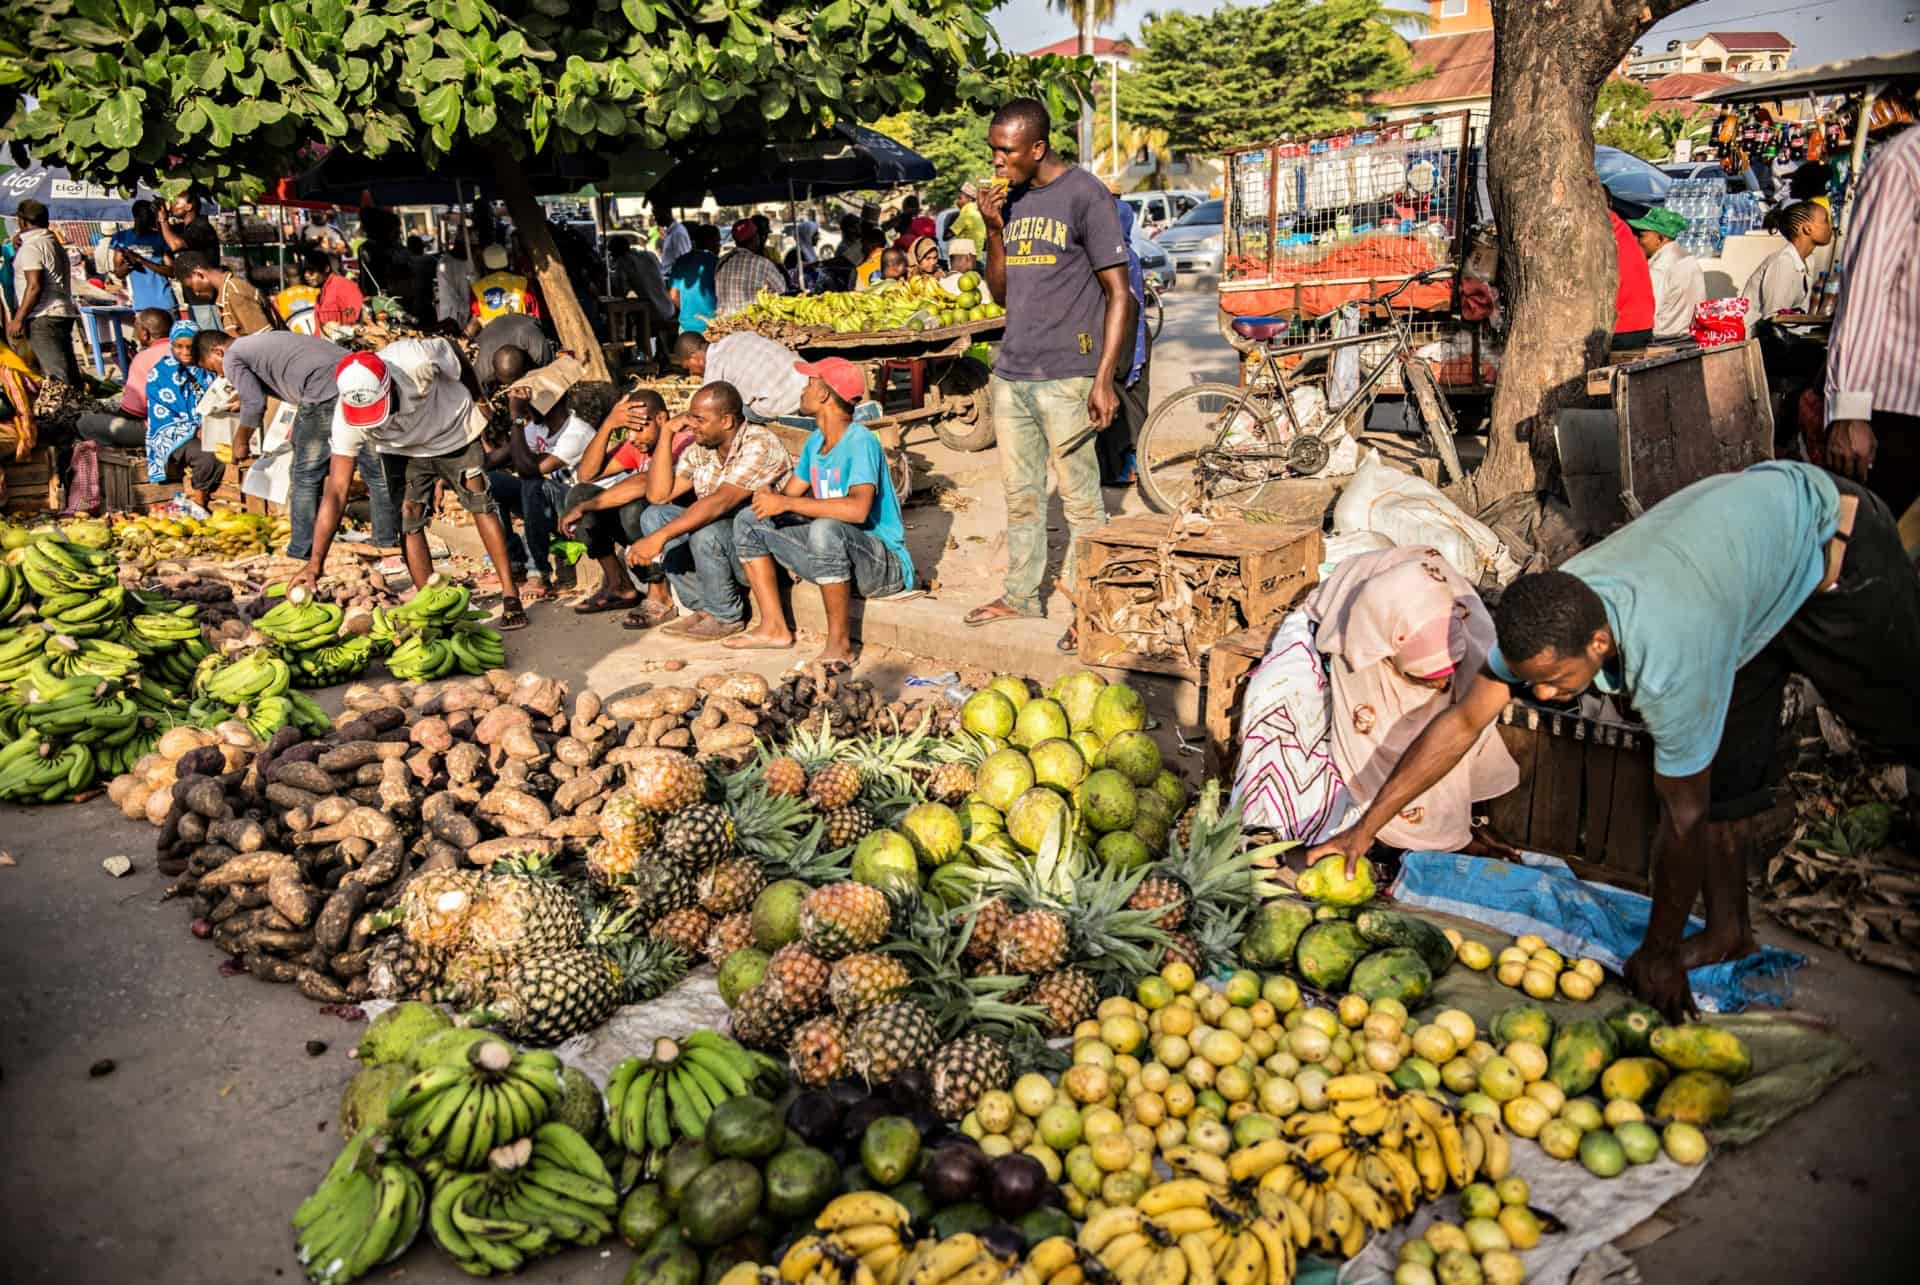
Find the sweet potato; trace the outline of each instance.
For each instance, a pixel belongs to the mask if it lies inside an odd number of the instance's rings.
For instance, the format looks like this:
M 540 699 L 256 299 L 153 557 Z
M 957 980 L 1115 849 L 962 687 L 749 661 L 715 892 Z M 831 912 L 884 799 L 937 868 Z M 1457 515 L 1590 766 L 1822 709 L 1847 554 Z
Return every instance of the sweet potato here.
M 467 851 L 466 858 L 477 866 L 485 867 L 504 857 L 515 855 L 536 855 L 547 859 L 558 854 L 561 845 L 558 839 L 536 834 L 509 836 L 486 841 Z
M 398 832 L 392 820 L 373 807 L 356 807 L 337 823 L 307 831 L 299 840 L 304 845 L 335 843 L 348 838 L 362 838 L 377 844 L 390 837 L 397 837 Z
M 559 787 L 554 793 L 552 802 L 555 810 L 570 813 L 576 811 L 581 803 L 603 792 L 612 782 L 614 774 L 610 768 L 600 768 L 576 776 Z
M 515 684 L 515 677 L 510 671 L 502 670 L 489 670 L 482 678 L 491 692 L 502 698 L 510 697 Z
M 385 732 L 405 726 L 406 716 L 402 710 L 389 705 L 381 705 L 361 711 L 357 717 L 336 727 L 330 738 L 337 743 L 346 743 L 361 740 L 371 740 Z
M 491 710 L 476 722 L 473 738 L 482 745 L 491 747 L 501 742 L 510 728 L 518 727 L 528 728 L 533 720 L 531 714 L 525 709 L 515 705 L 503 704 Z
M 462 784 L 476 781 L 485 764 L 485 752 L 477 745 L 469 741 L 463 741 L 455 744 L 443 757 L 449 781 Z
M 309 923 L 314 913 L 313 898 L 304 885 L 298 867 L 289 859 L 275 868 L 266 881 L 267 895 L 276 912 L 296 927 L 303 927 Z
M 567 691 L 566 684 L 527 670 L 519 676 L 508 699 L 518 705 L 549 717 L 559 713 L 564 707 Z
M 543 828 L 542 834 L 548 837 L 559 838 L 596 838 L 600 833 L 600 823 L 598 817 L 573 815 L 555 818 Z
M 206 831 L 210 836 L 242 853 L 257 852 L 266 845 L 268 836 L 264 827 L 256 821 L 246 819 L 234 818 L 210 822 Z
M 313 932 L 315 943 L 336 951 L 346 940 L 354 920 L 367 900 L 368 890 L 364 884 L 344 882 L 327 899 L 314 921 Z
M 439 774 L 439 755 L 432 751 L 423 749 L 404 759 L 405 766 L 412 777 L 422 785 L 430 784 Z
M 704 678 L 698 684 L 698 690 L 709 696 L 717 695 L 736 702 L 756 706 L 764 704 L 770 693 L 770 685 L 763 675 L 746 671 L 734 671 Z
M 365 764 L 390 758 L 402 759 L 411 751 L 408 741 L 385 741 L 363 740 L 340 745 L 322 754 L 318 761 L 319 768 L 330 773 L 352 772 Z
M 598 694 L 590 690 L 586 690 L 576 695 L 573 706 L 573 719 L 589 725 L 600 715 L 602 702 Z
M 652 720 L 667 714 L 682 715 L 693 709 L 701 700 L 700 692 L 692 688 L 680 687 L 665 687 L 650 689 L 634 695 L 620 697 L 606 703 L 605 712 L 617 721 Z
M 510 835 L 515 833 L 515 826 L 522 833 L 538 830 L 551 821 L 551 814 L 546 804 L 531 795 L 500 784 L 482 798 L 477 808 L 479 815 L 494 822 Z
M 547 751 L 528 726 L 519 725 L 508 728 L 499 738 L 498 748 L 512 759 L 532 760 L 544 757 Z
M 741 724 L 730 724 L 724 727 L 712 730 L 695 729 L 693 735 L 696 746 L 701 754 L 728 754 L 752 750 L 755 743 L 754 729 Z
M 690 729 L 684 726 L 677 726 L 661 735 L 656 743 L 658 748 L 689 749 L 694 745 L 694 735 Z
M 348 686 L 343 695 L 344 708 L 362 713 L 388 707 L 389 703 L 372 686 L 362 683 L 356 683 Z
M 420 815 L 428 830 L 433 836 L 461 848 L 471 847 L 481 841 L 481 833 L 478 826 L 452 796 L 443 791 L 429 796 L 421 802 Z
M 365 861 L 373 850 L 374 844 L 365 838 L 355 836 L 340 840 L 333 848 L 333 859 L 351 865 L 357 865 Z
M 459 847 L 445 841 L 436 838 L 425 841 L 421 849 L 425 857 L 415 870 L 420 870 L 444 868 L 449 869 L 456 868 L 463 864 L 463 858 L 470 849 Z
M 330 795 L 339 788 L 340 782 L 327 770 L 315 763 L 283 760 L 273 763 L 268 779 L 271 783 L 287 785 L 320 796 Z
M 445 719 L 437 716 L 429 716 L 414 723 L 410 729 L 410 738 L 415 745 L 430 751 L 443 753 L 452 747 L 453 739 Z
M 283 867 L 298 872 L 290 857 L 283 853 L 272 851 L 260 851 L 242 856 L 236 856 L 221 863 L 218 868 L 208 871 L 201 879 L 201 887 L 210 888 L 225 887 L 238 884 L 263 884 Z
M 379 887 L 390 882 L 400 874 L 405 864 L 405 848 L 399 833 L 395 831 L 378 842 L 366 860 L 342 882 L 358 882 L 371 887 Z

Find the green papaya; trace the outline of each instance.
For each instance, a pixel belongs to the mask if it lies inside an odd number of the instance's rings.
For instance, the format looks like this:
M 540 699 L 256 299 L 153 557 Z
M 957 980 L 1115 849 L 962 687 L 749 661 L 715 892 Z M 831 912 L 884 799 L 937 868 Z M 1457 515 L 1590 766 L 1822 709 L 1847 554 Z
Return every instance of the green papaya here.
M 1672 1074 L 1668 1067 L 1656 1057 L 1620 1057 L 1605 1069 L 1600 1081 L 1602 1095 L 1607 1101 L 1624 1100 L 1639 1103 L 1646 1101 L 1667 1084 Z
M 1651 1052 L 1650 1038 L 1656 1029 L 1667 1024 L 1657 1009 L 1628 1000 L 1607 1015 L 1606 1022 L 1615 1037 L 1621 1056 L 1643 1057 Z
M 1419 951 L 1407 946 L 1389 946 L 1366 955 L 1355 965 L 1347 982 L 1347 990 L 1373 1001 L 1383 998 L 1394 998 L 1411 1008 L 1421 1003 L 1432 990 L 1433 975 Z
M 1751 1054 L 1741 1039 L 1730 1031 L 1700 1023 L 1691 1023 L 1686 1025 L 1662 1027 L 1651 1032 L 1650 1045 L 1653 1054 L 1678 1071 L 1703 1071 L 1715 1073 L 1732 1082 L 1744 1079 L 1752 1070 Z
M 1241 962 L 1250 968 L 1269 969 L 1282 967 L 1291 960 L 1301 935 L 1314 920 L 1313 907 L 1308 903 L 1290 898 L 1280 898 L 1263 904 L 1256 913 L 1256 920 L 1243 937 L 1240 947 Z
M 1545 1009 L 1536 1005 L 1524 1004 L 1509 1007 L 1496 1015 L 1490 1027 L 1493 1043 L 1501 1047 L 1516 1040 L 1534 1044 L 1545 1050 L 1553 1044 L 1554 1022 Z
M 1374 867 L 1366 857 L 1359 858 L 1352 879 L 1345 875 L 1345 856 L 1336 854 L 1322 859 L 1300 874 L 1297 883 L 1298 891 L 1310 900 L 1337 906 L 1357 906 L 1373 898 L 1377 891 Z
M 1682 1122 L 1701 1127 L 1707 1126 L 1726 1114 L 1732 1104 L 1732 1088 L 1726 1079 L 1710 1071 L 1690 1070 L 1677 1075 L 1661 1093 L 1654 1111 L 1656 1118 Z
M 1593 1019 L 1585 1019 L 1563 1026 L 1553 1039 L 1547 1077 L 1569 1097 L 1582 1095 L 1597 1081 L 1614 1057 L 1615 1048 L 1612 1034 L 1604 1022 Z
M 1301 978 L 1323 991 L 1341 988 L 1369 947 L 1351 923 L 1343 920 L 1331 920 L 1311 925 L 1301 935 L 1295 951 L 1295 967 Z
M 1453 962 L 1454 947 L 1441 931 L 1430 923 L 1413 915 L 1386 909 L 1368 908 L 1360 911 L 1355 920 L 1356 928 L 1367 941 L 1377 946 L 1394 946 L 1410 948 L 1418 952 L 1431 976 L 1436 978 L 1442 975 Z

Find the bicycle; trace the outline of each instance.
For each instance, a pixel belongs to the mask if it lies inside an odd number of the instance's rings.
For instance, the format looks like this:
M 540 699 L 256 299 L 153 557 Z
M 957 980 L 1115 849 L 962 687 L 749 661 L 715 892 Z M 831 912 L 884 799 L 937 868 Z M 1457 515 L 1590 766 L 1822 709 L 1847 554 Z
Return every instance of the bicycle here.
M 1428 363 L 1414 354 L 1406 323 L 1390 306 L 1393 299 L 1413 285 L 1449 275 L 1445 268 L 1408 278 L 1392 290 L 1364 301 L 1386 309 L 1387 330 L 1291 345 L 1285 342 L 1290 322 L 1276 317 L 1241 317 L 1232 323 L 1236 334 L 1255 343 L 1262 357 L 1262 374 L 1241 387 L 1206 382 L 1176 392 L 1154 409 L 1143 425 L 1135 449 L 1143 498 L 1159 513 L 1185 512 L 1218 501 L 1246 509 L 1260 509 L 1270 487 L 1289 478 L 1311 476 L 1326 466 L 1341 430 L 1356 437 L 1390 370 L 1399 370 L 1402 386 L 1419 413 L 1427 442 L 1451 481 L 1462 476 L 1453 440 L 1454 419 Z M 1365 375 L 1355 393 L 1311 425 L 1297 418 L 1292 394 L 1305 387 L 1324 384 L 1338 350 L 1385 342 L 1391 342 L 1392 352 Z M 1314 374 L 1283 368 L 1279 359 L 1322 356 L 1326 359 Z
M 1146 282 L 1143 290 L 1142 315 L 1145 319 L 1147 334 L 1150 341 L 1157 341 L 1164 323 L 1164 310 L 1160 293 L 1151 282 Z

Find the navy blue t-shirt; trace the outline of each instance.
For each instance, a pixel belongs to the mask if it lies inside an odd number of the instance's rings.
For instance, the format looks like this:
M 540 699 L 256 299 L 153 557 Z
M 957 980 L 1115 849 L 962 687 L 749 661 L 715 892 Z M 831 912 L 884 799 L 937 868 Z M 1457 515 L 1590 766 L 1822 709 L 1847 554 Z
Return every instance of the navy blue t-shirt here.
M 1007 282 L 1006 329 L 993 372 L 1007 380 L 1034 381 L 1090 377 L 1098 367 L 1107 297 L 1096 276 L 1100 270 L 1128 264 L 1127 248 L 1115 200 L 1103 182 L 1078 166 L 1072 166 L 1046 186 L 1020 186 L 1009 191 L 1004 234 Z

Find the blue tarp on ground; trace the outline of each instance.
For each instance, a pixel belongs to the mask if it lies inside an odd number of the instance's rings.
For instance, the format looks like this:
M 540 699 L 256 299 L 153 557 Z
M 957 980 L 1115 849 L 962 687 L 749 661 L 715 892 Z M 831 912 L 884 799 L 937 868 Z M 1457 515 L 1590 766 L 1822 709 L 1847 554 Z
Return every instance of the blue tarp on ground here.
M 1644 895 L 1580 880 L 1562 860 L 1538 854 L 1527 854 L 1526 864 L 1449 853 L 1408 852 L 1390 894 L 1403 905 L 1451 914 L 1517 935 L 1534 932 L 1563 955 L 1592 957 L 1617 974 L 1643 939 L 1651 902 Z M 1753 1005 L 1784 1006 L 1790 993 L 1789 973 L 1809 962 L 1801 954 L 1765 946 L 1758 953 L 1740 960 L 1694 969 L 1689 974 L 1690 986 L 1702 1011 L 1737 1012 Z M 1689 935 L 1704 928 L 1702 920 L 1689 920 Z

